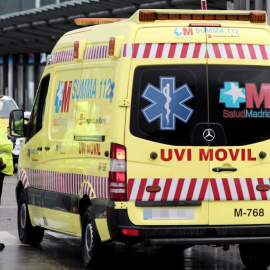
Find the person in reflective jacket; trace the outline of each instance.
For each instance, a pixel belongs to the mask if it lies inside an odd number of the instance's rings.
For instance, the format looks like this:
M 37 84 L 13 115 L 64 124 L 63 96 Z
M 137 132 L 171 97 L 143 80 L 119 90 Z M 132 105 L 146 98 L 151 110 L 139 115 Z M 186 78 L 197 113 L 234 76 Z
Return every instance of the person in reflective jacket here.
M 13 176 L 14 169 L 13 164 L 12 149 L 13 151 L 13 143 L 8 139 L 6 134 L 1 124 L 0 125 L 0 205 L 1 203 L 1 198 L 4 179 L 5 175 Z M 3 243 L 0 243 L 0 250 L 3 250 L 5 246 L 4 245 Z M 1 101 L 0 102 L 0 109 L 1 111 L 3 105 Z

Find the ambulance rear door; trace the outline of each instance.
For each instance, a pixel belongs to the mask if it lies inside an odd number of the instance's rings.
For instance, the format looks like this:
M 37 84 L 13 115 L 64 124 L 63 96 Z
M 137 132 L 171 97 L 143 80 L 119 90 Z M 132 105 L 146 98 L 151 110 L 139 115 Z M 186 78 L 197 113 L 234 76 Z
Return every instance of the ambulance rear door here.
M 262 28 L 222 27 L 218 29 L 207 28 L 208 78 L 209 84 L 209 134 L 213 134 L 209 141 L 210 147 L 208 156 L 204 158 L 210 161 L 209 223 L 218 225 L 229 224 L 265 224 L 270 222 L 269 201 L 270 197 L 269 184 L 269 150 L 270 128 L 270 69 L 269 64 L 270 42 L 268 30 Z
M 127 173 L 128 183 L 127 190 L 129 219 L 136 225 L 191 225 L 208 224 L 208 200 L 209 161 L 200 161 L 202 153 L 208 153 L 208 143 L 194 135 L 197 129 L 201 130 L 200 123 L 208 123 L 207 99 L 206 40 L 204 27 L 197 33 L 185 23 L 179 22 L 154 27 L 145 27 L 138 30 L 133 44 L 126 44 L 123 57 L 131 57 L 129 97 L 132 106 L 128 109 L 125 142 L 127 153 Z

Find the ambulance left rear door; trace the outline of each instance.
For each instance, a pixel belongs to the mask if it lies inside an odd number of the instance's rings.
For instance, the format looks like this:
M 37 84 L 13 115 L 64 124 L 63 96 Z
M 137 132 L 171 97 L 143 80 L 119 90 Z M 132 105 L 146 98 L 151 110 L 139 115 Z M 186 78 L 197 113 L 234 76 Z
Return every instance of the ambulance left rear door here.
M 126 126 L 126 133 L 128 192 L 129 207 L 128 212 L 129 217 L 133 224 L 140 225 L 208 225 L 208 192 L 207 188 L 209 176 L 209 161 L 202 162 L 200 156 L 208 151 L 208 144 L 196 135 L 208 122 L 207 105 L 206 54 L 205 45 L 206 41 L 204 27 L 197 32 L 183 24 L 179 24 L 161 27 L 143 28 L 137 30 L 131 62 L 131 76 L 134 76 L 132 90 L 129 98 L 132 102 L 126 118 L 131 120 Z

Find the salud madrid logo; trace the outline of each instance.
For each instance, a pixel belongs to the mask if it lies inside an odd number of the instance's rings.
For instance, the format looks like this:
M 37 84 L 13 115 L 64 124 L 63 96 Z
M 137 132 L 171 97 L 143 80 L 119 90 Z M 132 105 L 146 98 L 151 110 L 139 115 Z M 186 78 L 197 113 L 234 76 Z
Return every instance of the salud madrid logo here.
M 188 122 L 194 110 L 184 104 L 184 103 L 194 97 L 187 84 L 185 84 L 177 88 L 176 89 L 175 82 L 175 77 L 160 77 L 160 84 L 158 88 L 153 85 L 149 83 L 144 90 L 142 97 L 147 100 L 152 104 L 142 109 L 142 112 L 149 124 L 150 123 L 160 118 L 160 130 L 175 130 L 175 126 L 176 118 L 185 123 Z
M 220 88 L 220 97 L 219 102 L 225 104 L 225 108 L 227 108 L 223 110 L 223 117 L 226 118 L 270 118 L 270 83 L 262 83 L 259 90 L 255 83 L 246 83 L 244 87 L 240 87 L 239 82 L 224 82 L 224 88 Z M 242 107 L 245 109 L 238 110 Z

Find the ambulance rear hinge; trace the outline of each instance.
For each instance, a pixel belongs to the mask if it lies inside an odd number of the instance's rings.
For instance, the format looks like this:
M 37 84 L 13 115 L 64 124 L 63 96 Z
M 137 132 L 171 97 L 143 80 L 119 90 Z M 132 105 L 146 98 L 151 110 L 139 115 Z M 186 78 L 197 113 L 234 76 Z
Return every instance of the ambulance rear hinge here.
M 127 202 L 114 202 L 114 208 L 117 209 L 127 209 Z
M 122 107 L 129 107 L 130 105 L 130 100 L 126 99 L 119 99 L 119 106 Z

